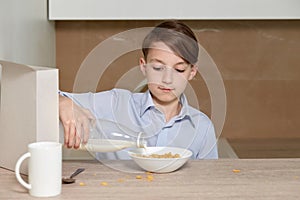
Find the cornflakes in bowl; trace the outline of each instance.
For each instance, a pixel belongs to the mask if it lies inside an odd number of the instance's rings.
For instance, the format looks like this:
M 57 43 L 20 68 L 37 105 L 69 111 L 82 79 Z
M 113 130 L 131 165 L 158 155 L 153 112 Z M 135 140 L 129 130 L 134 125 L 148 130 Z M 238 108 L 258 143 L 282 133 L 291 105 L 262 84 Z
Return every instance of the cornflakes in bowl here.
M 143 169 L 150 172 L 162 173 L 166 173 L 174 171 L 178 169 L 184 165 L 189 159 L 192 155 L 191 151 L 187 149 L 174 147 L 146 147 L 145 149 L 143 148 L 136 149 L 129 151 L 129 156 L 133 159 L 135 163 L 141 167 Z

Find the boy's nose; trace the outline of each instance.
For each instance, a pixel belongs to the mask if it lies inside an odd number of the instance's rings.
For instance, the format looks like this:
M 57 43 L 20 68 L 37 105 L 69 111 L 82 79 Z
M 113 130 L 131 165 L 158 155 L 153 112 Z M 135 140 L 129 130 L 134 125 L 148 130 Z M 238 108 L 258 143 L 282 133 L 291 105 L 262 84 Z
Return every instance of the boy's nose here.
M 162 82 L 168 84 L 172 83 L 173 79 L 173 71 L 170 67 L 166 67 L 163 73 L 162 80 Z

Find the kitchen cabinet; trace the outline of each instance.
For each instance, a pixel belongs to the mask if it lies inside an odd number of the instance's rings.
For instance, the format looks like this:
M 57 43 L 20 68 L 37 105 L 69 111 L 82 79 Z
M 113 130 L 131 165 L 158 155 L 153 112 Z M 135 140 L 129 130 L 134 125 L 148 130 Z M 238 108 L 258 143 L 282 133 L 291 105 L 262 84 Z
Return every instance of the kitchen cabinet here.
M 194 20 L 219 20 L 228 19 L 232 20 L 255 19 L 300 19 L 300 1 L 296 0 L 242 0 L 227 0 L 223 1 L 215 0 L 188 0 L 184 1 L 164 0 L 153 0 L 149 1 L 133 0 L 122 1 L 116 0 L 103 1 L 95 0 L 48 0 L 49 18 L 51 20 L 152 20 L 171 19 Z

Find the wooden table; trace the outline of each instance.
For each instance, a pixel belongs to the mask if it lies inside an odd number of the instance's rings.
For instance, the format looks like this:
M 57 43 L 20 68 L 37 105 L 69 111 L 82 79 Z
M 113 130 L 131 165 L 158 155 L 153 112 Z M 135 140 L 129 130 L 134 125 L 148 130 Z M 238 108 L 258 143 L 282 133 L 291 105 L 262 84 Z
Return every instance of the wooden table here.
M 73 199 L 77 200 L 106 199 L 130 200 L 141 199 L 163 199 L 167 200 L 180 199 L 231 199 L 264 199 L 268 199 L 272 200 L 277 199 L 300 199 L 300 159 L 221 159 L 217 160 L 190 161 L 181 169 L 175 172 L 166 174 L 152 174 L 153 179 L 147 178 L 147 174 L 143 172 L 137 173 L 127 173 L 112 169 L 98 162 L 92 161 L 63 161 L 63 175 L 68 175 L 77 168 L 82 167 L 86 169 L 83 173 L 78 176 L 76 183 L 62 186 L 62 194 L 51 199 Z M 17 183 L 14 172 L 0 168 L 0 199 L 38 199 L 31 197 L 23 187 Z M 141 180 L 136 178 L 137 174 L 141 176 Z M 130 161 L 122 161 L 125 163 Z

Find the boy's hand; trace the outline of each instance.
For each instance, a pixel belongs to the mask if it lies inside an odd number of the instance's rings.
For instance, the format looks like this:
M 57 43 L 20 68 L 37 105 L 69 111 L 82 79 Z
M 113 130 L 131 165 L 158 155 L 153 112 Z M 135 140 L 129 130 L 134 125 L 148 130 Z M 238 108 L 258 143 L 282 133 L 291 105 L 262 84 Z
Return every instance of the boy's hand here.
M 90 111 L 81 107 L 77 105 L 69 98 L 59 95 L 59 116 L 64 128 L 64 144 L 69 148 L 79 148 L 81 142 L 86 143 L 89 137 L 90 124 L 95 120 L 95 118 Z

